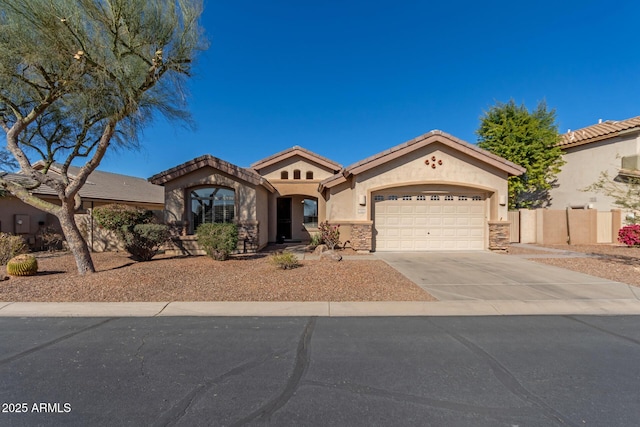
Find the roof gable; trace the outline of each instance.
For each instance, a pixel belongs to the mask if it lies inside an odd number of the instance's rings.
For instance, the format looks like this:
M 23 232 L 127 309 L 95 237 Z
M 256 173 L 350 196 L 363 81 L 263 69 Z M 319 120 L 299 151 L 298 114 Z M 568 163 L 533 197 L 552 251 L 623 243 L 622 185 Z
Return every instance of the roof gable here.
M 374 168 L 421 148 L 437 142 L 459 151 L 512 175 L 518 176 L 525 172 L 524 168 L 496 155 L 439 130 L 435 130 L 362 160 L 349 166 L 342 171 L 342 174 L 337 174 L 332 177 L 325 180 L 320 183 L 320 192 L 325 188 L 330 188 L 341 183 L 346 181 L 349 176 L 358 174 Z
M 342 169 L 341 165 L 299 146 L 295 146 L 275 154 L 256 162 L 251 165 L 251 168 L 258 171 L 267 167 L 291 158 L 297 156 L 298 156 L 317 164 L 336 173 Z
M 628 132 L 636 131 L 640 132 L 640 116 L 620 121 L 606 121 L 574 131 L 570 131 L 563 135 L 559 144 L 562 148 L 567 148 L 586 144 L 616 137 Z
M 239 179 L 254 185 L 261 185 L 267 188 L 270 192 L 276 191 L 272 185 L 253 170 L 243 168 L 207 154 L 196 158 L 177 166 L 152 176 L 149 180 L 155 184 L 161 185 L 204 167 L 211 167 Z

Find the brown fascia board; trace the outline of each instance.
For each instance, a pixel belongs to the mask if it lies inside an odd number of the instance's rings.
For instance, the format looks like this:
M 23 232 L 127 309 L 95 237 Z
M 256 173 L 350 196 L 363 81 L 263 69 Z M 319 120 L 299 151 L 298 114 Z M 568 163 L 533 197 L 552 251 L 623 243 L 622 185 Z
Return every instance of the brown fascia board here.
M 245 169 L 215 157 L 207 154 L 196 158 L 177 166 L 162 172 L 153 176 L 148 179 L 153 184 L 161 185 L 204 167 L 211 167 L 255 185 L 262 185 L 271 192 L 275 192 L 275 188 L 266 180 L 252 170 Z
M 518 165 L 487 151 L 459 139 L 451 135 L 439 130 L 434 130 L 423 135 L 362 160 L 344 169 L 342 174 L 336 175 L 321 182 L 321 188 L 330 188 L 342 182 L 346 181 L 346 177 L 358 174 L 368 170 L 435 142 L 441 143 L 470 156 L 478 159 L 508 173 L 514 176 L 522 175 L 526 170 Z
M 310 151 L 299 146 L 295 146 L 291 148 L 275 154 L 252 164 L 251 168 L 255 170 L 259 170 L 294 156 L 298 155 L 320 165 L 336 172 L 342 169 L 341 165 L 333 161 Z
M 320 182 L 318 188 L 318 192 L 322 193 L 325 188 L 331 188 L 342 183 L 347 181 L 345 174 L 345 170 L 343 169 L 331 177 L 325 179 Z

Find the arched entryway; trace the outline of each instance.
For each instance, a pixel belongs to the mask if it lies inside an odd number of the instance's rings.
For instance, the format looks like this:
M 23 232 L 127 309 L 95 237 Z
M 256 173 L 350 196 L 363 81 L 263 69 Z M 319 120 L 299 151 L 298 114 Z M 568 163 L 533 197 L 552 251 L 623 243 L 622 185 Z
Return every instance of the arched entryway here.
M 276 241 L 280 242 L 285 241 L 298 241 L 303 242 L 308 241 L 313 233 L 317 232 L 318 222 L 318 198 L 306 195 L 289 195 L 276 198 Z

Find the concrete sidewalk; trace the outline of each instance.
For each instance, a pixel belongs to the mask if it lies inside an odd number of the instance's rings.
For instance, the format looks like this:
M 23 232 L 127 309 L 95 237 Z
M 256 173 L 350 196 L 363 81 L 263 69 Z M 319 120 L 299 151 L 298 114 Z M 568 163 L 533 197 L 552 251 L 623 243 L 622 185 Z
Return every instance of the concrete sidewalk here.
M 0 303 L 0 317 L 158 317 L 201 316 L 318 316 L 322 317 L 395 316 L 490 316 L 513 315 L 640 315 L 640 300 L 627 299 L 589 300 L 536 300 L 528 301 L 506 300 L 415 302 L 145 302 L 111 303 L 83 303 L 79 302 L 57 303 L 24 302 Z

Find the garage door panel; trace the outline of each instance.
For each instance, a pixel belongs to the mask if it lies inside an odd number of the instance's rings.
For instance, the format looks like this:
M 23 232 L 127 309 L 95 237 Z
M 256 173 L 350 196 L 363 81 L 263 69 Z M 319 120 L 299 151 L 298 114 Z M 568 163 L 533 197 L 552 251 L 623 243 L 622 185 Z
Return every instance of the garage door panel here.
M 484 250 L 486 221 L 484 200 L 474 200 L 469 196 L 464 198 L 455 196 L 424 197 L 419 194 L 412 195 L 396 193 L 395 197 L 391 198 L 386 193 L 383 200 L 374 202 L 375 249 L 379 251 L 413 251 L 446 250 Z
M 458 220 L 454 217 L 446 216 L 442 218 L 442 225 L 446 227 L 451 227 L 456 226 L 456 221 Z

